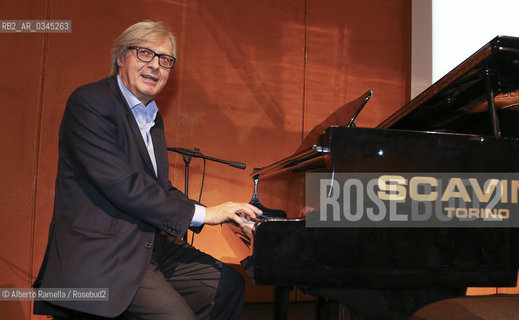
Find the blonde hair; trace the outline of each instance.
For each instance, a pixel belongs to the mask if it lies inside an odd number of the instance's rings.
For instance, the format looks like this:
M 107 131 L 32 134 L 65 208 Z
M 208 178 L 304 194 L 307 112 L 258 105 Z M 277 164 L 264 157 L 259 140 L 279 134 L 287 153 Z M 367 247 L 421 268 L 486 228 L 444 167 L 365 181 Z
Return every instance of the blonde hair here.
M 129 46 L 137 46 L 143 42 L 154 42 L 162 40 L 163 37 L 167 36 L 170 40 L 172 44 L 172 50 L 171 55 L 176 57 L 176 40 L 168 25 L 162 22 L 150 21 L 142 21 L 137 23 L 136 23 L 129 27 L 120 35 L 115 40 L 111 52 L 111 71 L 110 75 L 116 75 L 119 71 L 119 67 L 117 62 L 118 58 L 124 58 Z

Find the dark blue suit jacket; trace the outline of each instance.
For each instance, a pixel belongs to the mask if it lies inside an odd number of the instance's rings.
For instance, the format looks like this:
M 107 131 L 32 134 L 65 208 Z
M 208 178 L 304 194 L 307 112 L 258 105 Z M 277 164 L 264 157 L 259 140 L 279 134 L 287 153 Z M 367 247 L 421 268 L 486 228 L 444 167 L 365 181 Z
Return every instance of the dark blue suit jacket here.
M 194 203 L 178 190 L 172 187 L 168 179 L 168 163 L 162 117 L 157 113 L 156 123 L 151 132 L 157 163 L 158 177 L 156 177 L 146 148 L 137 124 L 119 88 L 115 77 L 111 77 L 79 88 L 69 97 L 62 121 L 59 136 L 59 161 L 55 192 L 54 212 L 49 233 L 49 240 L 43 263 L 35 283 L 35 287 L 52 288 L 109 288 L 109 298 L 108 302 L 70 301 L 53 301 L 53 305 L 112 318 L 122 313 L 129 305 L 148 267 L 156 230 L 163 230 L 179 238 L 186 232 L 194 213 Z M 36 302 L 35 311 L 43 304 Z

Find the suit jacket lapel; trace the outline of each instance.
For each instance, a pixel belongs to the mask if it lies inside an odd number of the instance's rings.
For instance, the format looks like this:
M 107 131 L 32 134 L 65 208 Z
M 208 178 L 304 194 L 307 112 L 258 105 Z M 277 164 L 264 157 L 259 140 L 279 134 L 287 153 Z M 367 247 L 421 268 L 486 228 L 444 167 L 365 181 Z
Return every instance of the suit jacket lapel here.
M 119 88 L 116 77 L 114 76 L 110 78 L 109 84 L 112 91 L 124 111 L 125 115 L 126 116 L 135 141 L 137 145 L 139 153 L 142 159 L 145 163 L 149 170 L 152 176 L 156 178 L 151 160 L 148 151 L 144 142 L 137 123 L 136 120 Z
M 157 169 L 157 174 L 159 182 L 163 187 L 167 188 L 169 179 L 168 175 L 169 167 L 167 153 L 166 144 L 164 135 L 164 131 L 163 120 L 159 112 L 155 120 L 155 125 L 151 129 L 151 135 L 156 159 Z

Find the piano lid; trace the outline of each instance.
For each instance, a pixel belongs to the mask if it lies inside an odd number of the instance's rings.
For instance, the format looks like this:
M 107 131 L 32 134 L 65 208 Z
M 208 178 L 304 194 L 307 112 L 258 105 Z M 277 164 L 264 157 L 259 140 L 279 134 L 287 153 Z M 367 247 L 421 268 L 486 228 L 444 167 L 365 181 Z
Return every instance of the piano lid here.
M 485 135 L 494 135 L 488 101 L 491 93 L 497 112 L 497 125 L 501 124 L 504 136 L 519 136 L 518 130 L 513 123 L 518 119 L 519 109 L 519 38 L 503 36 L 498 36 L 480 49 L 446 75 L 376 127 L 380 129 L 395 129 L 429 131 L 441 131 Z
M 489 136 L 519 137 L 519 75 L 519 38 L 498 36 L 483 47 L 446 75 L 377 126 L 376 129 L 395 129 L 417 131 L 430 131 Z M 294 154 L 251 174 L 253 176 L 266 176 L 289 170 L 301 171 L 329 164 L 330 158 L 328 137 L 321 135 L 325 129 L 333 125 L 346 125 L 346 120 L 353 116 L 369 99 L 372 93 L 369 91 L 357 99 L 341 107 L 311 131 Z

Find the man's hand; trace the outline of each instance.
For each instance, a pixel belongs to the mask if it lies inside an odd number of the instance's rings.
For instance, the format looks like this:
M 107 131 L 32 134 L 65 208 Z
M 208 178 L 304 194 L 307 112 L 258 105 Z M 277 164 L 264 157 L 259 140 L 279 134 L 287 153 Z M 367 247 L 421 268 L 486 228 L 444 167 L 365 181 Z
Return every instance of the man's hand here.
M 245 227 L 244 223 L 242 219 L 239 215 L 243 216 L 250 219 L 255 218 L 257 214 L 262 214 L 262 211 L 250 204 L 244 203 L 227 202 L 216 206 L 206 207 L 206 214 L 204 224 L 213 225 L 221 224 L 221 223 L 233 221 L 241 227 Z

